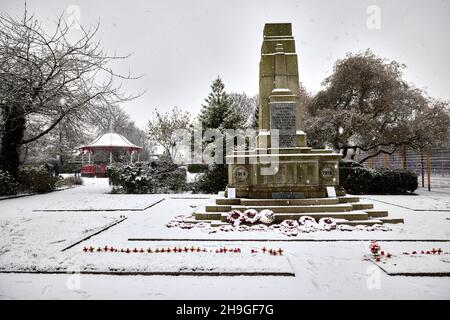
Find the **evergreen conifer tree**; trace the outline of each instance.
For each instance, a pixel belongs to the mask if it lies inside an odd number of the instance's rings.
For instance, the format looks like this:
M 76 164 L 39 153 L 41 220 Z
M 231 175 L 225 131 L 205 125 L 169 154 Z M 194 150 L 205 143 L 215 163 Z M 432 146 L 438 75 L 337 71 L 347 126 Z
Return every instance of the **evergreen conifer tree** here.
M 229 97 L 225 90 L 225 86 L 219 76 L 211 85 L 211 92 L 205 100 L 206 104 L 204 104 L 199 116 L 199 120 L 201 123 L 203 132 L 208 129 L 218 129 L 222 132 L 224 140 L 223 143 L 224 148 L 226 147 L 224 129 L 237 129 L 242 127 L 244 119 L 240 114 L 238 114 L 233 106 Z M 208 169 L 198 182 L 196 189 L 201 192 L 214 193 L 224 190 L 227 184 L 228 177 L 227 170 L 227 166 L 225 162 L 225 157 L 226 153 L 224 149 L 223 154 L 223 163 L 218 163 L 210 165 Z M 212 141 L 204 141 L 207 143 Z
M 210 129 L 218 129 L 222 131 L 225 129 L 236 129 L 241 127 L 243 121 L 242 116 L 238 114 L 232 105 L 229 96 L 225 91 L 225 86 L 219 76 L 211 86 L 211 91 L 205 100 L 206 104 L 203 104 L 199 119 L 202 124 L 203 130 Z

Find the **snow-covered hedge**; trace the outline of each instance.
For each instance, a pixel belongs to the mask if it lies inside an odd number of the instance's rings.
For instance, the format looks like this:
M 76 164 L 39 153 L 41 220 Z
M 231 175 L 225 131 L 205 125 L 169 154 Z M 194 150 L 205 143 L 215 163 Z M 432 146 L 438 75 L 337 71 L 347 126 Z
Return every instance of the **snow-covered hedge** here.
M 107 171 L 109 182 L 114 191 L 121 191 L 132 194 L 161 193 L 186 190 L 186 170 L 179 167 L 173 163 L 162 161 L 153 161 L 151 162 L 139 162 L 132 164 L 108 166 Z
M 17 184 L 15 180 L 8 172 L 0 170 L 0 196 L 4 196 L 13 195 L 17 193 Z
M 44 193 L 54 191 L 61 182 L 62 177 L 54 176 L 50 169 L 44 165 L 39 167 L 25 167 L 20 169 L 18 177 L 18 181 L 19 187 L 21 191 L 27 191 L 31 192 Z
M 343 161 L 341 160 L 339 169 L 340 181 L 342 187 L 350 194 L 399 194 L 411 192 L 417 189 L 418 186 L 417 175 L 413 172 L 397 169 L 377 169 L 377 170 L 364 167 L 355 161 Z

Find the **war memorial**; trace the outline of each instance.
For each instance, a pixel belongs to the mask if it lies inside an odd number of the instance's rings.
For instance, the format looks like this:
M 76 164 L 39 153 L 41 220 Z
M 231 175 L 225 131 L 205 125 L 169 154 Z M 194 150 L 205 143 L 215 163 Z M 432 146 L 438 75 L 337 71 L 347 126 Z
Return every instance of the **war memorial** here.
M 261 49 L 261 58 L 259 68 L 259 131 L 254 149 L 243 151 L 235 151 L 233 155 L 228 156 L 228 188 L 223 194 L 223 198 L 215 199 L 215 204 L 203 206 L 195 214 L 195 222 L 209 220 L 218 220 L 224 223 L 232 210 L 244 211 L 251 209 L 258 211 L 269 210 L 274 213 L 274 221 L 281 222 L 287 219 L 298 219 L 305 215 L 318 220 L 327 217 L 337 219 L 344 225 L 370 225 L 388 223 L 403 223 L 403 219 L 389 219 L 387 211 L 374 210 L 372 203 L 362 203 L 358 197 L 346 196 L 345 191 L 339 185 L 339 162 L 341 155 L 329 149 L 314 149 L 307 146 L 306 134 L 301 129 L 301 114 L 299 96 L 300 91 L 297 53 L 290 23 L 267 23 L 264 28 L 264 37 Z M 230 188 L 234 192 L 230 198 Z

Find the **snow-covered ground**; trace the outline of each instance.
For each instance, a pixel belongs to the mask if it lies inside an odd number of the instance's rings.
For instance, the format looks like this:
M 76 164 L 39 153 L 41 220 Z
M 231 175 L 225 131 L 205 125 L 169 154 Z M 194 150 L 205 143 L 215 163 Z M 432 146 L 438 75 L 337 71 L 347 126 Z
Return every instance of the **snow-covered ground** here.
M 450 212 L 450 188 L 432 189 L 431 191 L 421 188 L 416 191 L 417 196 L 405 195 L 393 195 L 388 197 L 384 196 L 376 195 L 364 196 L 364 198 L 375 200 L 379 202 L 383 202 L 395 205 L 401 207 L 410 209 L 416 211 L 443 211 Z
M 416 298 L 427 299 L 450 299 L 450 284 L 448 277 L 433 277 L 433 272 L 445 272 L 450 256 L 421 255 L 415 258 L 401 255 L 403 251 L 441 249 L 445 252 L 450 252 L 450 189 L 430 192 L 420 190 L 416 196 L 365 196 L 365 202 L 373 202 L 376 209 L 387 209 L 390 217 L 401 217 L 406 220 L 404 225 L 390 225 L 391 231 L 323 231 L 289 237 L 277 232 L 222 232 L 208 233 L 204 228 L 182 229 L 165 227 L 167 223 L 178 215 L 189 215 L 198 207 L 212 201 L 204 195 L 175 194 L 165 195 L 129 195 L 109 194 L 107 179 L 84 178 L 86 184 L 71 189 L 47 194 L 0 201 L 0 297 L 5 299 L 32 298 L 52 299 L 57 298 L 91 299 L 98 298 L 150 299 L 301 299 L 318 298 L 349 299 L 353 298 L 382 299 Z M 429 276 L 390 276 L 367 258 L 369 242 L 377 238 L 382 248 L 395 256 L 383 268 L 400 272 L 404 270 L 429 273 Z M 84 252 L 84 248 L 89 246 L 136 250 L 145 253 L 97 252 Z M 262 247 L 283 250 L 282 256 L 262 253 Z M 214 253 L 224 247 L 234 249 L 240 248 L 240 253 Z M 153 253 L 163 248 L 171 248 L 171 253 Z M 189 252 L 172 252 L 174 248 L 188 248 Z M 196 252 L 197 247 L 207 252 Z M 178 277 L 169 274 L 184 274 Z

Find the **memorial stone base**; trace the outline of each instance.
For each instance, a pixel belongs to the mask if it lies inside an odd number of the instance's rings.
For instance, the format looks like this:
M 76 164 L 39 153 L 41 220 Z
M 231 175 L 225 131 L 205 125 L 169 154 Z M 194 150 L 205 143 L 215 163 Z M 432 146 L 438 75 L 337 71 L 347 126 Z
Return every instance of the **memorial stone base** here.
M 339 169 L 338 165 L 341 155 L 335 153 L 331 150 L 319 150 L 307 146 L 303 147 L 260 148 L 250 151 L 236 152 L 232 155 L 227 157 L 228 164 L 229 187 L 236 188 L 236 197 L 243 198 L 258 198 L 262 199 L 279 198 L 295 199 L 306 198 L 319 198 L 327 196 L 326 187 L 334 187 L 342 194 L 339 188 Z

